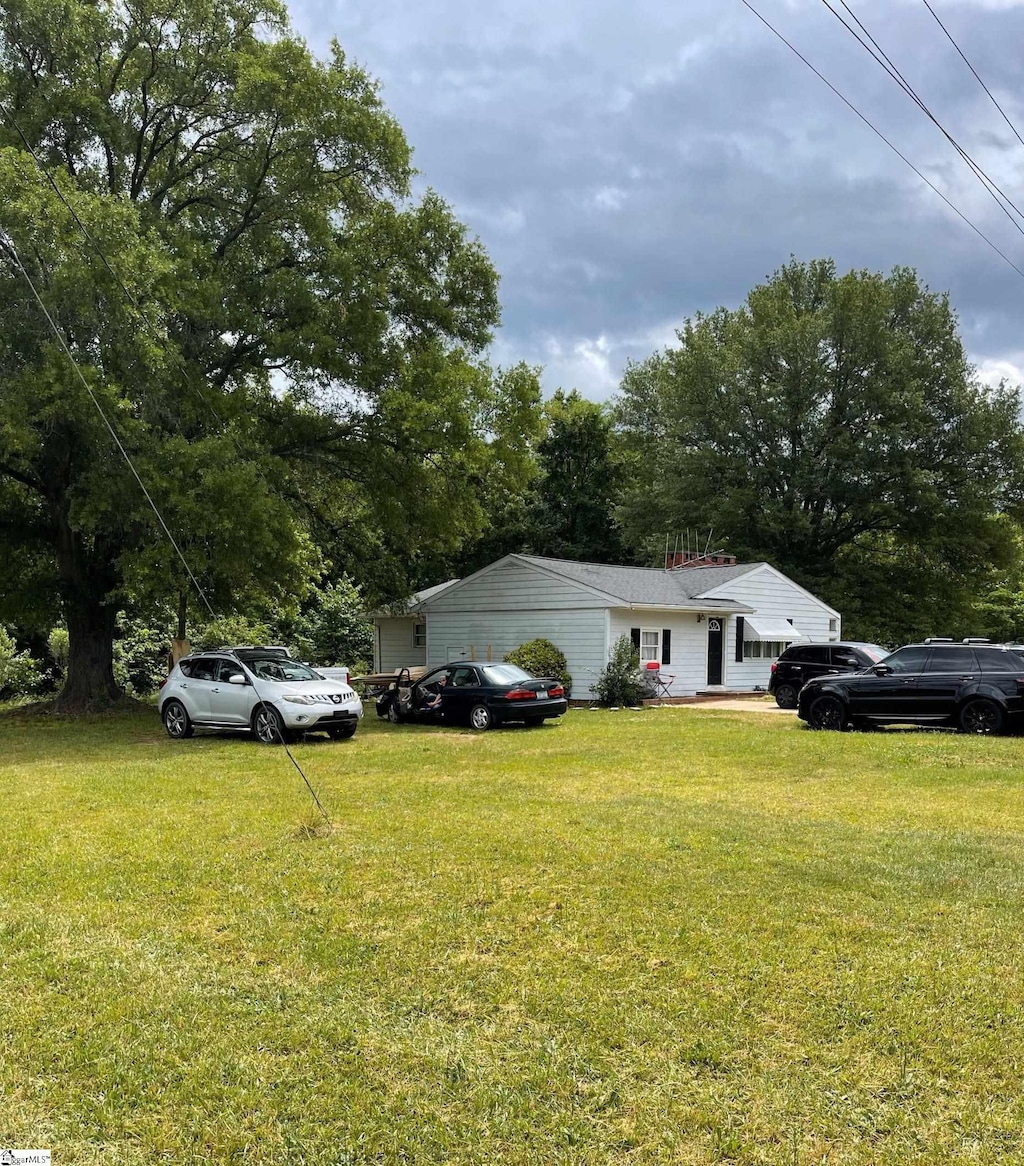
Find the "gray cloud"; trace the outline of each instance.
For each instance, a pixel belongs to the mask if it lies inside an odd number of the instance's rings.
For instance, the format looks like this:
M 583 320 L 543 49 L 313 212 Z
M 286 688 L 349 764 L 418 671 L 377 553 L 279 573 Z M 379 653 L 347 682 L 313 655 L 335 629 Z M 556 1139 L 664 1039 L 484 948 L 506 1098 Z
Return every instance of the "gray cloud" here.
M 971 355 L 984 370 L 1020 368 L 1023 281 L 978 239 L 812 74 L 736 0 L 649 0 L 633 5 L 567 0 L 556 7 L 533 0 L 482 6 L 463 0 L 405 0 L 385 6 L 365 0 L 304 0 L 293 12 L 297 28 L 319 49 L 333 36 L 382 83 L 383 96 L 411 140 L 423 182 L 440 191 L 484 242 L 502 276 L 503 326 L 495 343 L 495 358 L 545 363 L 547 387 L 574 385 L 597 399 L 610 395 L 628 359 L 640 359 L 671 339 L 673 327 L 694 312 L 741 301 L 748 289 L 789 257 L 833 256 L 841 268 L 913 265 L 932 288 L 951 292 Z M 941 137 L 816 0 L 757 0 L 757 6 L 1023 269 L 1024 243 Z M 1024 151 L 920 2 L 851 5 L 945 124 L 1024 208 Z M 987 0 L 945 4 L 936 9 L 1024 134 L 1024 107 L 1016 94 L 1016 48 L 1024 33 L 1024 4 Z

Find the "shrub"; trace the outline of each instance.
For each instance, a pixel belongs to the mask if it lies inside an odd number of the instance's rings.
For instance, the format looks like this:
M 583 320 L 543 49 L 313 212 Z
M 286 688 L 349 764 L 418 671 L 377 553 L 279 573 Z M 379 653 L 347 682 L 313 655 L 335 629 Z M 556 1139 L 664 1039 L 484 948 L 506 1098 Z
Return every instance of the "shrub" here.
M 616 641 L 609 661 L 598 678 L 593 687 L 600 703 L 606 706 L 629 706 L 639 704 L 645 696 L 644 681 L 640 669 L 639 655 L 629 636 L 623 635 Z
M 566 656 L 552 642 L 544 638 L 538 638 L 522 644 L 504 656 L 504 661 L 517 665 L 536 676 L 544 678 L 558 678 L 567 691 L 571 690 L 572 676 L 568 673 Z
M 13 636 L 0 624 L 0 699 L 15 699 L 30 695 L 38 690 L 44 678 L 42 668 L 39 662 L 32 658 L 27 650 L 19 651 Z
M 280 624 L 282 641 L 292 645 L 297 656 L 316 665 L 332 666 L 346 664 L 353 672 L 366 671 L 373 658 L 373 624 L 366 617 L 364 604 L 358 588 L 344 575 L 339 581 L 316 588 L 304 602 L 298 616 Z
M 48 651 L 54 663 L 57 675 L 62 676 L 66 674 L 69 655 L 69 634 L 66 627 L 59 626 L 52 629 L 48 638 Z
M 118 619 L 118 637 L 114 641 L 113 668 L 116 681 L 128 693 L 135 696 L 145 696 L 155 691 L 167 673 L 167 662 L 170 638 L 166 628 L 151 626 L 148 620 L 137 618 L 131 618 L 122 613 Z
M 283 641 L 273 633 L 266 623 L 239 615 L 232 615 L 215 619 L 193 628 L 190 637 L 192 651 L 209 651 L 229 646 L 244 645 L 263 645 L 278 644 Z

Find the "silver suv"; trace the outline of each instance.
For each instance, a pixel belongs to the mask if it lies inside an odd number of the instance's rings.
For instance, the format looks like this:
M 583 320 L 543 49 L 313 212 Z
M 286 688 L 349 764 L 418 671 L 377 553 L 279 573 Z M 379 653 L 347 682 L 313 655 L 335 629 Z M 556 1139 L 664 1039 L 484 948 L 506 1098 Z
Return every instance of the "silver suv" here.
M 326 731 L 333 740 L 352 737 L 363 714 L 362 701 L 348 684 L 322 676 L 313 669 L 290 658 L 280 649 L 245 647 L 198 653 L 180 659 L 160 688 L 159 709 L 164 726 L 171 738 L 182 739 L 192 736 L 196 728 L 249 730 L 264 744 L 287 742 L 307 731 Z

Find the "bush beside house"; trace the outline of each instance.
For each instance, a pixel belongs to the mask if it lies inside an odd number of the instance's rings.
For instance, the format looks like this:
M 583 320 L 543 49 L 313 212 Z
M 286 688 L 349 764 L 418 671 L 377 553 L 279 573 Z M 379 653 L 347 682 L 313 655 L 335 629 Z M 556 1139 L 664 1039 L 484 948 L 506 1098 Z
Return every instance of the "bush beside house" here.
M 602 671 L 593 687 L 599 702 L 606 706 L 631 706 L 640 704 L 645 695 L 644 679 L 641 673 L 639 655 L 630 637 L 624 634 L 616 641 L 609 661 Z
M 567 660 L 564 654 L 554 643 L 544 638 L 538 638 L 522 644 L 504 657 L 505 662 L 513 663 L 538 677 L 559 679 L 565 688 L 567 693 L 571 692 L 572 677 L 567 668 Z

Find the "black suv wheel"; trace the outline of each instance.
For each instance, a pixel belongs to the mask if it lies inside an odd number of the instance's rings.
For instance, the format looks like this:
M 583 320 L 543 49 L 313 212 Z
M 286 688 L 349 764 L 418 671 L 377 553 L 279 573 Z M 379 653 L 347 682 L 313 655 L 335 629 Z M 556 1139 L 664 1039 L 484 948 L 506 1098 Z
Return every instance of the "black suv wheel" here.
M 809 712 L 808 722 L 813 729 L 819 730 L 842 731 L 845 727 L 847 718 L 845 708 L 839 699 L 829 695 L 825 695 L 816 699 L 810 707 Z
M 960 711 L 958 720 L 961 732 L 979 735 L 995 735 L 1002 731 L 1005 718 L 1002 708 L 995 702 L 987 698 L 975 698 L 967 702 Z
M 784 709 L 796 709 L 798 702 L 798 691 L 796 687 L 788 683 L 782 683 L 777 686 L 775 690 L 775 699 L 778 707 Z

